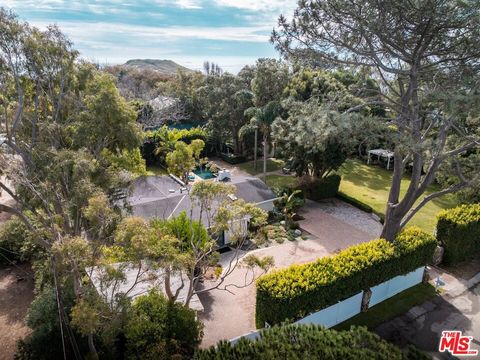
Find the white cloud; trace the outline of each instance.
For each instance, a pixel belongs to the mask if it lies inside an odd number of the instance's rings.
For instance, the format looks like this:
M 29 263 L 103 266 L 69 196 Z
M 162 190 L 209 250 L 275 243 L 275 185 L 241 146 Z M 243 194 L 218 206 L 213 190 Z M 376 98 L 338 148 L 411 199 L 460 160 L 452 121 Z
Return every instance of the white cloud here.
M 270 26 L 236 27 L 197 27 L 191 26 L 159 27 L 155 27 L 117 23 L 102 23 L 98 22 L 94 23 L 78 22 L 58 22 L 57 24 L 63 32 L 72 38 L 75 42 L 79 41 L 103 40 L 108 41 L 112 36 L 119 35 L 127 42 L 131 40 L 139 41 L 137 40 L 154 41 L 159 43 L 166 42 L 171 42 L 181 38 L 213 40 L 232 41 L 261 42 L 268 42 L 269 36 Z M 31 24 L 42 29 L 46 28 L 49 23 L 42 21 L 31 21 Z
M 179 0 L 175 1 L 175 3 L 178 7 L 186 9 L 198 9 L 202 7 L 201 4 L 202 2 L 199 0 Z

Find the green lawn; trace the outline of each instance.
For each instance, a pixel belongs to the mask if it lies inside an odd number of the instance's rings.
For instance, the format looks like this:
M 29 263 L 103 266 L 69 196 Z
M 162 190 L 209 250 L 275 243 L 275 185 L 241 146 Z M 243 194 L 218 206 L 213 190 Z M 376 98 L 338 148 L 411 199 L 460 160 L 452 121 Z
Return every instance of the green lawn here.
M 372 330 L 377 326 L 406 312 L 415 306 L 421 304 L 437 295 L 433 285 L 421 283 L 394 296 L 372 307 L 366 312 L 361 313 L 335 326 L 334 329 L 339 330 L 348 330 L 352 326 L 365 326 Z
M 271 189 L 278 188 L 294 187 L 297 182 L 297 178 L 293 176 L 271 175 L 267 175 L 266 179 L 266 183 Z
M 244 171 L 250 173 L 248 174 L 254 175 L 261 174 L 263 171 L 263 159 L 259 158 L 257 160 L 257 168 L 255 171 L 254 166 L 254 162 L 252 161 L 247 162 L 239 164 L 238 165 L 239 168 Z M 272 159 L 267 159 L 267 172 L 278 171 L 276 170 L 281 170 L 284 165 L 284 161 L 283 161 L 279 159 L 275 159 L 271 158 Z
M 338 173 L 342 175 L 342 179 L 339 190 L 347 195 L 371 206 L 375 211 L 383 213 L 385 209 L 388 193 L 390 188 L 392 172 L 375 165 L 368 165 L 358 160 L 348 160 L 341 168 Z M 416 225 L 429 232 L 434 230 L 436 222 L 436 216 L 441 210 L 456 206 L 456 201 L 454 195 L 449 194 L 431 201 L 424 206 L 412 219 L 409 223 L 411 225 Z M 404 194 L 409 184 L 408 176 L 402 180 L 401 187 L 401 193 Z M 427 194 L 438 190 L 437 186 L 432 186 L 428 189 Z

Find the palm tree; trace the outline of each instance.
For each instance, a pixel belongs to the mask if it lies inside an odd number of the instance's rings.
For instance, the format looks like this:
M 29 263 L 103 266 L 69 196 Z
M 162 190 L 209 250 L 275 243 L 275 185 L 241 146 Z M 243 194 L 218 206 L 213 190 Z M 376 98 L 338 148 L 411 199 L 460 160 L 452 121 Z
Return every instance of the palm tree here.
M 261 107 L 254 107 L 250 108 L 245 111 L 245 115 L 250 118 L 250 122 L 253 127 L 257 130 L 258 129 L 262 132 L 263 138 L 263 181 L 266 182 L 267 158 L 267 147 L 269 142 L 270 132 L 270 127 L 273 122 L 279 114 L 280 110 L 280 101 L 272 101 Z M 258 131 L 255 131 L 255 142 L 257 142 Z M 256 152 L 254 155 L 256 161 Z

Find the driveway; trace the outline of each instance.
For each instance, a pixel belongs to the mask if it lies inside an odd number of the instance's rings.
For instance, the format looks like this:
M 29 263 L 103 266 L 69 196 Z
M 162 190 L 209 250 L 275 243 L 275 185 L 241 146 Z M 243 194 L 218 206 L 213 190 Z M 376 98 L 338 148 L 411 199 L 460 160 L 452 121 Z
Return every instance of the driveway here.
M 383 324 L 376 328 L 375 330 L 381 337 L 402 347 L 412 343 L 420 349 L 429 353 L 436 359 L 450 359 L 455 358 L 448 353 L 438 353 L 438 347 L 441 336 L 441 332 L 445 330 L 461 330 L 463 334 L 474 338 L 471 344 L 471 349 L 475 349 L 480 351 L 480 285 L 476 285 L 462 294 L 452 297 L 447 295 L 443 296 L 439 296 L 419 306 L 413 308 L 405 314 Z M 462 358 L 468 359 L 479 358 L 476 357 L 467 356 Z
M 309 232 L 312 238 L 307 240 L 288 241 L 282 244 L 256 250 L 248 253 L 261 257 L 266 256 L 272 256 L 275 261 L 275 268 L 283 268 L 293 264 L 299 264 L 313 261 L 321 257 L 329 256 L 351 245 L 371 240 L 377 236 L 380 227 L 369 215 L 347 204 L 339 204 L 332 202 L 327 202 L 320 204 L 308 201 L 302 213 L 306 220 L 300 221 L 301 228 Z M 199 318 L 205 325 L 202 347 L 207 347 L 215 344 L 220 340 L 224 339 L 228 340 L 255 330 L 255 285 L 251 283 L 252 275 L 243 268 L 237 267 L 221 286 L 226 289 L 217 289 L 198 295 L 206 311 L 199 314 Z M 370 233 L 359 225 L 362 221 L 368 223 L 372 220 Z M 222 257 L 224 270 L 228 255 L 224 253 Z M 338 206 L 342 207 L 347 206 L 347 210 L 332 210 Z M 205 282 L 205 288 L 214 284 Z

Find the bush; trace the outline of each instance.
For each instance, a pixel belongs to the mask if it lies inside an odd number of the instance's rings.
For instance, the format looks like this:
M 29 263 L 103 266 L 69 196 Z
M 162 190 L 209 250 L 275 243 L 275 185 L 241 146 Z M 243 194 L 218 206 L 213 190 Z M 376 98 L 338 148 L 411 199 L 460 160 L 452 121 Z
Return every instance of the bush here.
M 37 360 L 60 359 L 64 359 L 62 341 L 62 336 L 59 319 L 57 303 L 55 290 L 51 287 L 46 287 L 36 296 L 29 309 L 26 319 L 26 323 L 33 331 L 25 338 L 17 342 L 17 351 L 15 355 L 15 360 L 22 360 L 33 359 Z M 68 286 L 63 292 L 63 303 L 65 308 L 67 314 L 74 302 L 73 290 Z M 86 340 L 75 332 L 76 340 L 81 352 L 86 354 L 87 345 Z M 66 337 L 67 345 L 65 350 L 68 359 L 75 357 Z
M 295 320 L 334 304 L 359 292 L 381 283 L 396 276 L 408 273 L 429 262 L 436 247 L 436 241 L 433 236 L 417 228 L 410 228 L 401 232 L 393 244 L 381 238 L 347 248 L 335 256 L 321 258 L 314 262 L 301 265 L 293 265 L 288 268 L 275 271 L 262 277 L 257 280 L 256 323 L 258 327 L 263 327 L 265 322 L 272 324 L 277 324 L 287 320 Z
M 368 331 L 364 328 L 353 328 L 348 331 L 338 331 L 326 329 L 316 325 L 290 325 L 262 331 L 258 340 L 251 340 L 243 338 L 233 345 L 227 341 L 221 341 L 214 347 L 196 352 L 194 359 L 201 360 L 237 360 L 248 359 L 252 360 L 303 359 L 321 359 L 326 360 L 349 359 L 367 359 L 392 360 L 409 359 L 408 354 L 404 354 L 395 346 L 382 339 L 377 335 Z
M 304 193 L 306 198 L 317 201 L 323 199 L 335 197 L 338 191 L 341 179 L 340 175 L 334 174 L 335 175 L 330 175 L 324 178 L 302 178 L 302 179 L 298 188 Z
M 173 303 L 169 301 L 160 293 L 153 291 L 146 295 L 136 299 L 132 307 L 125 330 L 127 354 L 131 359 L 186 359 L 191 357 L 200 343 L 203 334 L 201 323 L 196 320 L 196 316 L 194 311 L 178 303 Z
M 462 205 L 455 208 L 442 211 L 437 216 L 437 238 L 439 242 L 445 249 L 443 262 L 448 265 L 457 263 L 472 257 L 477 256 L 480 252 L 480 204 L 472 204 L 470 205 Z
M 12 261 L 26 261 L 30 260 L 35 252 L 35 246 L 32 242 L 32 234 L 24 223 L 15 216 L 0 226 L 0 263 L 8 264 Z
M 339 191 L 336 196 L 339 199 L 349 204 L 358 208 L 359 209 L 368 213 L 373 213 L 377 215 L 380 219 L 380 221 L 382 224 L 384 223 L 385 215 L 373 209 L 372 207 L 365 203 L 344 193 L 340 191 Z
M 246 161 L 246 159 L 243 155 L 239 155 L 222 153 L 221 156 L 222 159 L 230 164 L 237 164 L 242 163 Z

